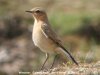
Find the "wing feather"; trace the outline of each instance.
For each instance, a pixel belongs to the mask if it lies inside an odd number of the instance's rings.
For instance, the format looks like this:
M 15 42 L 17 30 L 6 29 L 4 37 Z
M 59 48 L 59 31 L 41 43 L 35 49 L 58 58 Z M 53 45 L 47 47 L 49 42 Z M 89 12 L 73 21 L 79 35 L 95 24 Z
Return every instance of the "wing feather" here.
M 71 54 L 67 51 L 69 50 L 65 50 L 67 49 L 62 45 L 61 41 L 56 34 L 51 28 L 50 25 L 44 24 L 41 26 L 42 31 L 46 37 L 50 39 L 56 44 L 64 50 L 68 55 L 68 57 L 70 57 L 73 62 L 77 65 L 78 65 L 78 64 Z

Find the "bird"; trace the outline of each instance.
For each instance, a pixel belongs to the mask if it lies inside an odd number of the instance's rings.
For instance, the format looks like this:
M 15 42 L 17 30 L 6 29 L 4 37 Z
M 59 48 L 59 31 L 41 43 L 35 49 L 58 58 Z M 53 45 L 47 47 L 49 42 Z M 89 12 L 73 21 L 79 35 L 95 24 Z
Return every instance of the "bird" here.
M 54 31 L 52 28 L 50 23 L 49 22 L 46 11 L 44 11 L 46 10 L 40 7 L 36 7 L 34 8 L 30 9 L 32 10 L 28 10 L 25 12 L 31 13 L 34 19 L 34 22 L 32 34 L 32 39 L 35 45 L 36 46 L 42 51 L 46 54 L 46 58 L 41 68 L 41 70 L 42 70 L 49 57 L 49 54 L 55 54 L 55 55 L 54 62 L 56 57 L 58 54 L 63 54 L 67 57 L 71 59 L 77 66 L 78 64 L 78 63 L 71 54 L 63 45 L 61 40 L 58 36 Z M 53 64 L 52 65 L 53 67 Z

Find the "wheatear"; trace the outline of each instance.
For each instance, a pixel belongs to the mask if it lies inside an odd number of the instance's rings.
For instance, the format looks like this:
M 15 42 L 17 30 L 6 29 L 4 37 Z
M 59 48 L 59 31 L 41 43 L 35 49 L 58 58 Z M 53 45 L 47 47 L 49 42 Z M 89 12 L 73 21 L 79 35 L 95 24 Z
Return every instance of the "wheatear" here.
M 72 56 L 65 48 L 62 44 L 61 41 L 56 34 L 51 28 L 51 26 L 48 20 L 47 15 L 44 9 L 40 8 L 41 7 L 37 7 L 32 9 L 28 11 L 25 12 L 33 13 L 32 14 L 33 16 L 35 21 L 34 24 L 32 36 L 32 38 L 34 42 L 35 46 L 39 47 L 42 51 L 46 53 L 46 60 L 44 61 L 44 65 L 43 63 L 41 70 L 43 68 L 45 64 L 49 57 L 49 53 L 59 54 L 62 53 L 60 54 L 65 54 L 65 56 L 70 58 L 77 66 L 78 64 Z

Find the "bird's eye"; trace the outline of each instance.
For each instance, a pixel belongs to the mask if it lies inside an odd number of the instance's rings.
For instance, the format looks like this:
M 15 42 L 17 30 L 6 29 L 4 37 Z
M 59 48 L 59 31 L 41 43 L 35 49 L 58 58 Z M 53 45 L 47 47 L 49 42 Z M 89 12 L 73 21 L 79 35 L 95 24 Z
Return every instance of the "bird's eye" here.
M 40 13 L 40 10 L 36 10 L 36 13 Z

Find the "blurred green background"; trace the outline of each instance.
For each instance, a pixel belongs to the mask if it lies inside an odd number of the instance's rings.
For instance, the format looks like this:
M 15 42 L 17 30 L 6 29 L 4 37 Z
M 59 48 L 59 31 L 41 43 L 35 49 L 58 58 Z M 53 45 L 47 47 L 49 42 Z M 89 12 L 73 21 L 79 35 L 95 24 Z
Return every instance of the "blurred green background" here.
M 29 14 L 24 11 L 29 10 L 34 7 L 43 7 L 46 11 L 48 15 L 49 20 L 52 26 L 52 27 L 58 35 L 60 35 L 62 40 L 64 41 L 65 47 L 69 49 L 69 50 L 78 61 L 82 63 L 90 63 L 95 62 L 100 60 L 100 15 L 100 0 L 0 0 L 0 75 L 16 75 L 21 71 L 27 71 L 38 70 L 41 66 L 45 58 L 45 54 L 41 52 L 38 48 L 34 46 L 34 44 L 32 41 L 32 36 L 31 38 L 33 24 L 34 22 L 33 17 Z M 52 59 L 52 57 L 51 56 L 50 63 Z M 48 62 L 47 67 L 49 64 Z M 57 59 L 60 60 L 62 59 Z

